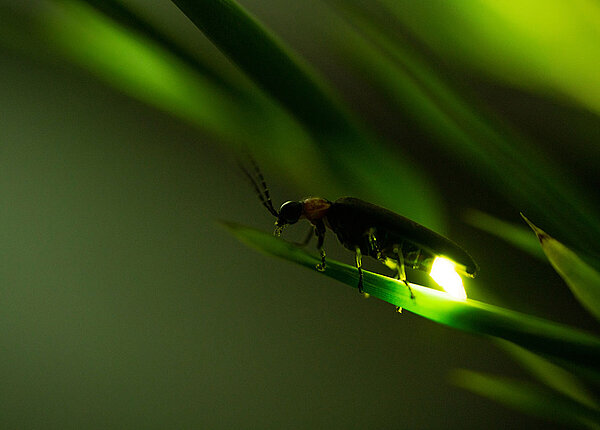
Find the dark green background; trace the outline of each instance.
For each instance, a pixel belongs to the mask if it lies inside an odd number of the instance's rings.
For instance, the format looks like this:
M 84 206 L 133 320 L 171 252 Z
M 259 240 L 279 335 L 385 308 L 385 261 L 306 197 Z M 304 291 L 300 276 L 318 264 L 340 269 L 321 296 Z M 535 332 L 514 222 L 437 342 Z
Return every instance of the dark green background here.
M 262 255 L 243 246 L 216 223 L 222 218 L 269 230 L 274 222 L 236 169 L 232 155 L 218 143 L 177 120 L 122 95 L 61 60 L 44 62 L 5 48 L 0 53 L 0 422 L 2 428 L 437 428 L 553 428 L 546 423 L 519 414 L 452 386 L 447 380 L 450 369 L 467 368 L 523 378 L 528 377 L 507 355 L 484 339 L 448 329 L 406 312 L 399 316 L 390 305 L 374 300 L 364 300 L 353 290 L 297 266 Z M 455 168 L 434 155 L 422 163 L 445 198 L 452 237 L 467 247 L 481 265 L 480 285 L 511 307 L 589 329 L 595 327 L 550 268 L 503 243 L 462 223 L 458 217 L 465 206 L 488 210 L 518 222 L 518 215 L 474 176 L 453 173 Z M 419 160 L 426 153 L 377 98 L 319 53 L 318 36 L 303 28 L 311 11 L 310 3 L 291 2 L 276 9 L 264 2 L 242 2 L 324 70 L 357 111 L 392 140 L 410 137 L 409 151 Z M 568 136 L 570 124 L 546 124 L 549 117 L 567 113 L 593 125 L 598 120 L 588 112 L 543 101 L 516 89 L 474 79 L 467 83 L 521 127 L 539 138 Z M 283 177 L 275 164 L 263 165 L 277 206 L 283 201 L 321 193 L 319 189 L 299 189 Z M 352 258 L 329 234 L 326 247 L 330 255 L 350 263 Z M 582 166 L 580 180 L 588 187 L 598 180 L 592 159 Z M 539 148 L 569 165 L 568 150 L 547 142 Z M 302 237 L 305 227 L 298 226 L 292 236 Z

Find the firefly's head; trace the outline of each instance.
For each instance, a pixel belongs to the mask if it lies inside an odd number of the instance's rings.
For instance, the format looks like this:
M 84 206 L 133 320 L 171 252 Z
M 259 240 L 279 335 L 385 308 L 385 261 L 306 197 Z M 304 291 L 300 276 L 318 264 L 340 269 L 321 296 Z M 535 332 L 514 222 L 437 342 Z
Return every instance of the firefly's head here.
M 296 223 L 300 218 L 303 213 L 303 203 L 296 201 L 287 201 L 280 207 L 276 223 L 277 227 L 283 227 L 284 225 Z

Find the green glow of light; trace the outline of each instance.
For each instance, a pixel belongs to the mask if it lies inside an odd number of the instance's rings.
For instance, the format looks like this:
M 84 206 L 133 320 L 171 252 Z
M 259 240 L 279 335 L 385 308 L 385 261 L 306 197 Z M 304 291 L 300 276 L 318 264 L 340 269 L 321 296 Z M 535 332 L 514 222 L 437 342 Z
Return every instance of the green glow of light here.
M 436 257 L 432 265 L 430 276 L 449 294 L 453 297 L 458 299 L 465 300 L 467 297 L 460 275 L 456 271 L 454 262 L 444 257 Z

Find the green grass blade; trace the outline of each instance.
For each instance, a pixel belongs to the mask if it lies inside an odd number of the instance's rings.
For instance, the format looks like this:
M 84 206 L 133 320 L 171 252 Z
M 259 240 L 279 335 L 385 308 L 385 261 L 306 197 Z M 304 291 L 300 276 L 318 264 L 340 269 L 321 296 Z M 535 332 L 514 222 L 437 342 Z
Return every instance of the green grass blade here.
M 364 271 L 364 290 L 375 297 L 434 321 L 460 330 L 502 338 L 535 352 L 571 362 L 581 366 L 596 369 L 600 368 L 600 339 L 592 335 L 567 326 L 517 312 L 472 300 L 461 301 L 452 298 L 446 293 L 422 286 L 410 284 L 417 299 L 411 300 L 407 287 L 395 279 Z M 224 223 L 230 232 L 245 243 L 265 253 L 283 258 L 314 270 L 319 260 L 298 247 L 259 230 L 233 223 Z M 329 259 L 327 269 L 323 274 L 356 288 L 358 279 L 356 268 Z
M 573 251 L 538 227 L 523 215 L 522 215 L 525 220 L 533 230 L 537 236 L 542 248 L 548 259 L 556 271 L 563 279 L 581 304 L 598 319 L 600 319 L 600 273 L 582 259 Z
M 547 261 L 547 258 L 539 246 L 539 242 L 533 237 L 527 228 L 507 222 L 480 211 L 474 210 L 470 210 L 465 213 L 464 219 L 467 223 L 474 227 L 491 234 L 507 242 L 529 254 L 543 261 Z
M 319 145 L 321 155 L 338 178 L 339 182 L 348 188 L 348 193 L 371 201 L 402 213 L 436 230 L 442 230 L 442 218 L 437 196 L 426 179 L 415 169 L 416 163 L 403 156 L 398 156 L 386 149 L 342 103 L 331 87 L 310 67 L 233 0 L 173 0 L 174 4 L 233 62 L 262 89 L 295 116 L 307 129 Z
M 467 370 L 458 370 L 450 377 L 457 386 L 499 402 L 509 407 L 549 420 L 563 423 L 572 426 L 582 426 L 592 429 L 600 429 L 600 413 L 598 409 L 590 408 L 578 402 L 541 387 L 505 378 Z

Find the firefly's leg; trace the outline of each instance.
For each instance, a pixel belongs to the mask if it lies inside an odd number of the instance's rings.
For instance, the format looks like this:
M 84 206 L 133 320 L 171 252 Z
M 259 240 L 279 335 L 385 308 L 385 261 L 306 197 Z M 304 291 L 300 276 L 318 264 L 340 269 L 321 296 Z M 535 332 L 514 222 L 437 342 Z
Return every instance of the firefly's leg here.
M 377 240 L 375 234 L 375 229 L 371 228 L 366 233 L 369 245 L 369 248 L 373 251 L 375 251 L 375 255 L 378 260 L 382 259 L 381 251 L 378 246 Z
M 415 297 L 411 288 L 406 279 L 405 269 L 402 248 L 402 246 L 394 245 L 393 251 L 396 256 L 398 262 L 397 269 L 397 273 L 398 279 L 405 283 L 410 293 L 410 299 L 414 299 Z
M 356 247 L 355 250 L 356 266 L 358 270 L 359 278 L 358 289 L 359 293 L 363 294 L 363 283 L 362 262 L 362 256 L 361 251 L 359 247 Z
M 325 226 L 322 220 L 318 220 L 315 225 L 315 232 L 317 236 L 318 240 L 317 247 L 320 253 L 321 263 L 316 265 L 317 270 L 321 271 L 325 271 L 326 265 L 326 255 L 323 246 L 325 234 Z
M 374 256 L 379 261 L 386 266 L 391 267 L 390 262 L 391 260 L 383 256 L 380 248 L 379 248 L 377 240 L 375 234 L 375 228 L 370 228 L 365 235 L 367 236 L 369 251 L 369 255 Z M 398 268 L 398 264 L 394 263 L 393 267 Z

